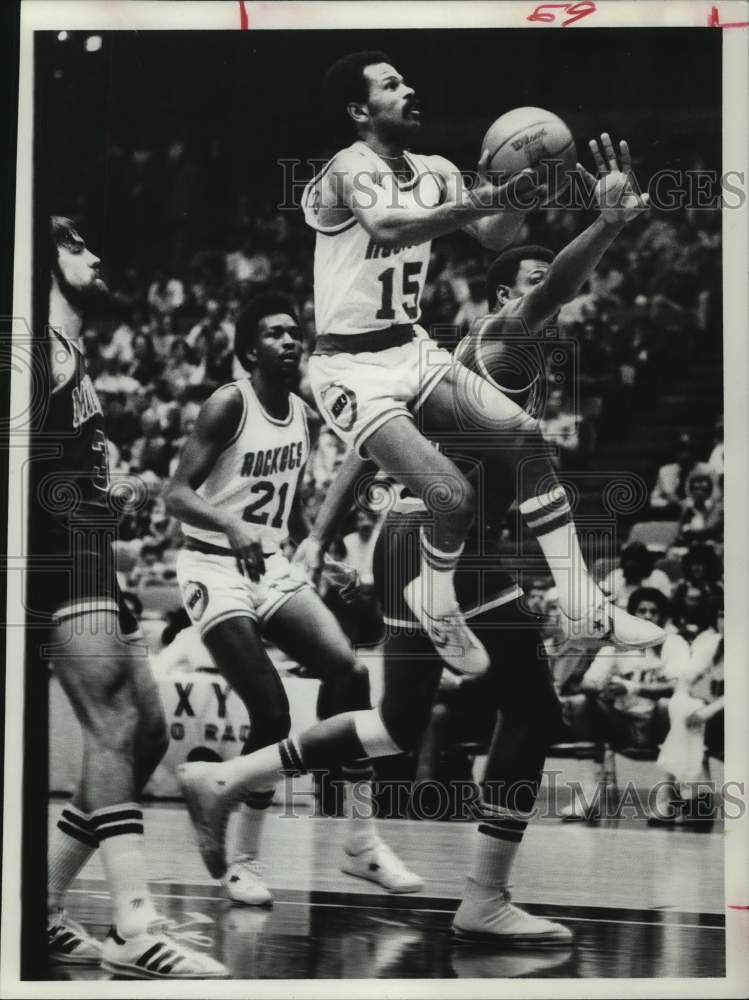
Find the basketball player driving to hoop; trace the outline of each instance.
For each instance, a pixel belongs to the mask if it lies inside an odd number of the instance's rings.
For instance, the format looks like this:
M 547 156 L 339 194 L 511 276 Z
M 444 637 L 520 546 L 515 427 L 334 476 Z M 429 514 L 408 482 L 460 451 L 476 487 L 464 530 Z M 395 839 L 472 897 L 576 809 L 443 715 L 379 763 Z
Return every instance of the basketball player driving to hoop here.
M 383 52 L 355 52 L 330 67 L 322 89 L 327 106 L 346 115 L 358 134 L 355 142 L 338 152 L 304 190 L 305 221 L 317 232 L 314 265 L 317 342 L 309 364 L 310 384 L 322 416 L 338 436 L 421 499 L 431 515 L 420 536 L 421 571 L 405 588 L 404 600 L 446 662 L 461 673 L 482 673 L 489 664 L 487 653 L 466 624 L 456 599 L 453 575 L 476 510 L 475 490 L 451 459 L 437 450 L 416 425 L 415 414 L 433 435 L 467 431 L 500 434 L 521 465 L 527 457 L 538 474 L 522 476 L 517 503 L 527 525 L 537 536 L 560 590 L 560 604 L 581 638 L 637 646 L 653 645 L 661 636 L 605 602 L 602 593 L 591 586 L 574 531 L 566 495 L 559 485 L 540 491 L 540 482 L 555 483 L 536 420 L 496 387 L 491 386 L 431 340 L 418 322 L 432 239 L 463 228 L 492 249 L 509 245 L 527 209 L 541 203 L 545 192 L 524 172 L 499 189 L 487 178 L 488 151 L 481 155 L 477 185 L 467 190 L 456 167 L 443 157 L 416 155 L 407 148 L 421 125 L 418 97 Z M 606 135 L 603 148 L 615 177 L 608 180 L 631 199 L 634 215 L 647 206 L 628 186 L 627 171 L 619 172 L 614 149 Z M 518 207 L 498 209 L 513 194 Z M 602 217 L 599 226 L 619 225 Z

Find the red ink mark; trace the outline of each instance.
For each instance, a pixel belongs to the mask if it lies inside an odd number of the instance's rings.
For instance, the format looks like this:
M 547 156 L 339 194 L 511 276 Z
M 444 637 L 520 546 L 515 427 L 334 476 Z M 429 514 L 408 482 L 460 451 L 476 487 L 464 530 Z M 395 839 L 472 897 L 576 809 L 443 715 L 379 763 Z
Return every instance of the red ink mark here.
M 240 14 L 240 30 L 249 30 L 249 21 L 248 14 L 246 9 L 244 0 L 239 0 Z
M 721 23 L 718 9 L 716 6 L 712 6 L 708 19 L 708 27 L 712 27 L 725 29 L 732 28 L 740 28 L 749 26 L 749 22 L 741 22 Z
M 596 4 L 590 0 L 580 0 L 576 3 L 548 3 L 539 5 L 526 20 L 530 22 L 555 23 L 557 16 L 555 11 L 560 10 L 572 16 L 561 22 L 561 26 L 565 27 L 584 17 L 596 12 Z
M 743 911 L 749 911 L 749 905 L 745 905 L 727 904 L 727 908 Z

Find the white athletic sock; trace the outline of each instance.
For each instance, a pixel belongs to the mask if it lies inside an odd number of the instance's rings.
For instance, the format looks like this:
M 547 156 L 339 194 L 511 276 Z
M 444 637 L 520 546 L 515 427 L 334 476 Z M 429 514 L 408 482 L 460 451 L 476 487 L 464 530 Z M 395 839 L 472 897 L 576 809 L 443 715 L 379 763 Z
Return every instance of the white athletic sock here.
M 287 773 L 296 774 L 306 773 L 295 740 L 290 737 L 280 743 L 265 747 L 248 755 L 241 755 L 233 759 L 215 765 L 217 776 L 220 774 L 223 795 L 232 800 L 243 800 L 252 793 L 276 783 Z
M 344 811 L 347 829 L 345 844 L 345 850 L 350 854 L 356 855 L 377 845 L 378 839 L 375 821 L 375 808 L 372 797 L 371 767 L 362 768 L 362 776 L 357 779 L 355 770 L 346 767 L 343 772 L 347 779 L 344 794 Z
M 50 839 L 48 854 L 48 907 L 50 911 L 63 908 L 66 890 L 93 853 L 97 846 L 97 841 L 89 816 L 72 805 L 66 805 Z
M 484 806 L 489 814 L 478 826 L 479 840 L 470 876 L 469 889 L 472 883 L 480 888 L 495 890 L 508 887 L 511 870 L 529 818 L 522 814 L 498 807 Z
M 112 898 L 114 914 L 113 923 L 121 937 L 130 938 L 146 931 L 149 925 L 157 916 L 145 877 L 143 822 L 142 811 L 136 803 L 124 803 L 95 811 L 90 818 L 97 832 L 102 859 Z
M 257 859 L 259 852 L 259 847 L 266 816 L 275 791 L 271 789 L 267 792 L 260 792 L 248 797 L 244 804 L 237 811 L 237 821 L 234 830 L 233 842 L 228 854 L 229 863 L 242 859 Z
M 560 608 L 565 615 L 574 620 L 580 619 L 602 593 L 590 576 L 581 551 L 566 492 L 561 485 L 546 494 L 525 500 L 518 507 L 529 530 L 535 535 L 546 559 L 558 591 Z
M 454 575 L 459 558 L 463 551 L 463 545 L 452 551 L 446 552 L 439 549 L 430 542 L 422 525 L 420 532 L 421 571 L 423 602 L 424 609 L 433 617 L 438 617 L 455 607 L 457 603 L 454 582 Z

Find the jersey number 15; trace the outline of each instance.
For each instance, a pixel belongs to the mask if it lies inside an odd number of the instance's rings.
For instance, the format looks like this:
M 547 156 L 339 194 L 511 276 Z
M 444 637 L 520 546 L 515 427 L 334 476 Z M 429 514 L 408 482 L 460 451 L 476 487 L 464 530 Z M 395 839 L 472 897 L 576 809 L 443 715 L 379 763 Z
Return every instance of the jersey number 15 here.
M 403 301 L 403 308 L 408 317 L 414 320 L 418 314 L 417 302 L 420 290 L 419 276 L 422 268 L 422 262 L 407 262 L 403 264 L 402 283 L 402 297 L 413 296 L 411 305 Z M 395 319 L 395 313 L 393 309 L 393 296 L 395 267 L 390 267 L 381 273 L 377 279 L 382 285 L 382 297 L 381 306 L 376 314 L 376 318 L 390 320 Z

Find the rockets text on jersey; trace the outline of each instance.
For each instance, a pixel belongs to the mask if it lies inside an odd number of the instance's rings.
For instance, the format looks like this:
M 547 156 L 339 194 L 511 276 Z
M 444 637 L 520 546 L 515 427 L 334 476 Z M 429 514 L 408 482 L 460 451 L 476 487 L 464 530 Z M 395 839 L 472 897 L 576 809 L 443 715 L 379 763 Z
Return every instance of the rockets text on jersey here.
M 309 455 L 310 446 L 308 426 L 303 401 L 292 393 L 289 397 L 289 413 L 285 420 L 272 418 L 260 404 L 250 379 L 246 378 L 232 384 L 243 394 L 243 412 L 236 434 L 220 454 L 212 470 L 197 492 L 209 504 L 240 515 L 246 522 L 259 526 L 265 555 L 277 551 L 288 533 L 288 517 L 303 468 Z M 227 549 L 227 537 L 220 532 L 183 525 L 186 537 Z

